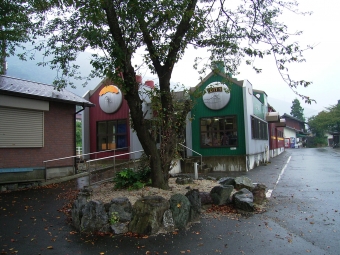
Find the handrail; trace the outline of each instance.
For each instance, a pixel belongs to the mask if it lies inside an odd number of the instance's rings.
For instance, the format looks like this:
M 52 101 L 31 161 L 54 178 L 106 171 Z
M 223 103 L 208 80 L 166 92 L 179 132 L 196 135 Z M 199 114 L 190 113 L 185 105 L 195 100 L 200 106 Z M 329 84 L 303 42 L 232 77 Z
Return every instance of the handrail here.
M 113 164 L 114 170 L 115 172 L 115 161 L 116 157 L 118 157 L 132 154 L 142 152 L 145 150 L 138 150 L 140 151 L 135 151 L 121 154 L 105 157 L 97 159 L 89 160 L 88 159 L 87 163 L 95 162 L 95 172 L 97 169 L 96 164 L 96 160 L 97 161 L 105 159 L 109 159 L 113 158 L 114 160 Z M 89 182 L 89 186 L 95 184 L 99 182 L 94 183 L 91 183 L 91 170 L 89 166 L 88 170 Z M 104 180 L 100 181 L 100 182 L 104 182 L 110 179 L 111 178 Z
M 186 148 L 187 149 L 188 149 L 197 154 L 200 155 L 201 161 L 201 165 L 200 163 L 201 166 L 201 170 L 203 166 L 202 165 L 202 154 L 201 154 L 186 146 L 180 143 L 178 144 Z
M 138 151 L 137 151 L 126 153 L 121 154 L 117 155 L 110 156 L 97 159 L 89 160 L 86 162 L 88 163 L 96 161 L 105 159 L 114 158 L 119 156 L 123 156 L 135 153 L 142 152 L 145 150 L 140 150 Z
M 130 147 L 125 147 L 121 148 L 113 149 L 109 150 L 105 150 L 96 152 L 81 154 L 82 155 L 77 155 L 65 157 L 55 159 L 47 160 L 43 161 L 44 166 L 45 170 L 45 174 L 44 172 L 45 177 L 45 181 L 47 181 L 47 168 L 46 163 L 49 162 L 57 161 L 67 159 L 80 157 L 88 155 L 97 154 L 107 152 L 114 152 L 115 154 L 115 151 L 120 150 L 128 149 Z M 73 167 L 75 170 L 75 165 L 73 162 Z
M 103 153 L 106 152 L 110 152 L 118 150 L 128 149 L 130 147 L 123 147 L 125 148 L 120 148 L 108 150 L 99 151 L 90 153 L 83 154 L 72 156 L 64 157 L 55 159 L 47 160 L 43 161 L 43 163 L 55 161 L 60 160 L 72 158 L 84 156 L 95 154 Z

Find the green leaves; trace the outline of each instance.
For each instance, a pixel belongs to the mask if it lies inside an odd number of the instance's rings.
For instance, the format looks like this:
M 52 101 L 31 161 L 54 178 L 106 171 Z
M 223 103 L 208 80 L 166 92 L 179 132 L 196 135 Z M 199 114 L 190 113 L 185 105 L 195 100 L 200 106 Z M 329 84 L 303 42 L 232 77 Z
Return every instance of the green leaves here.
M 130 168 L 128 168 L 124 169 L 119 172 L 117 172 L 115 177 L 114 177 L 113 181 L 115 184 L 115 188 L 118 189 L 128 188 L 129 189 L 138 189 L 142 188 L 146 185 L 150 184 L 150 168 L 146 167 L 148 168 L 141 168 L 137 170 L 136 171 Z
M 336 132 L 340 132 L 340 104 L 336 104 L 338 105 L 333 105 L 327 108 L 326 109 L 326 110 L 319 113 L 315 116 L 312 116 L 308 121 L 309 129 L 318 137 L 324 138 L 324 136 L 327 132 L 329 133 Z

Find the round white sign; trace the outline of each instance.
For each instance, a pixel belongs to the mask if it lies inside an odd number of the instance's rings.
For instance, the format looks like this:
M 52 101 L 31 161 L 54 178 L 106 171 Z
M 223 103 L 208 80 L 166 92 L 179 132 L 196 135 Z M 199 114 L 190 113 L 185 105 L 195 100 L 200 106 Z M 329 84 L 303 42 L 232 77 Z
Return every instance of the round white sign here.
M 122 94 L 120 90 L 117 86 L 113 85 L 107 85 L 109 86 L 104 86 L 100 92 L 99 93 L 99 104 L 101 109 L 106 113 L 113 113 L 117 111 L 120 107 L 122 103 L 123 97 L 122 99 Z
M 206 106 L 210 109 L 215 110 L 219 110 L 223 108 L 229 103 L 230 99 L 230 92 L 228 86 L 220 82 L 213 82 L 208 85 L 205 90 L 205 94 L 203 96 L 203 101 Z

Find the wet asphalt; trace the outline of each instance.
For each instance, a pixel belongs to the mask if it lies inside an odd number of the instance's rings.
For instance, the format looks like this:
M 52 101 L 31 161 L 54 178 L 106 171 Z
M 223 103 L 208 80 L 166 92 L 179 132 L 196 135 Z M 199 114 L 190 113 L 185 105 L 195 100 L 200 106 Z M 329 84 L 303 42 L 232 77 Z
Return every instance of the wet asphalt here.
M 329 251 L 321 245 L 316 246 L 310 241 L 290 230 L 297 222 L 292 221 L 292 226 L 287 226 L 287 219 L 290 214 L 284 215 L 285 207 L 287 191 L 280 190 L 277 181 L 280 174 L 290 158 L 294 159 L 296 153 L 313 153 L 312 149 L 288 149 L 282 154 L 272 159 L 270 163 L 256 168 L 248 172 L 236 173 L 210 174 L 216 177 L 246 175 L 255 183 L 264 183 L 268 189 L 274 189 L 274 192 L 267 205 L 266 212 L 248 217 L 244 216 L 232 216 L 202 217 L 200 223 L 196 223 L 188 229 L 172 233 L 140 238 L 128 236 L 113 236 L 85 235 L 76 232 L 63 210 L 67 207 L 69 201 L 86 179 L 81 178 L 41 188 L 10 192 L 0 194 L 0 254 L 96 254 L 100 255 L 109 254 L 125 255 L 134 254 L 269 254 L 340 254 L 335 252 L 338 244 L 335 238 Z M 282 208 L 282 212 L 278 213 L 278 208 Z M 339 234 L 333 231 L 333 236 Z M 280 191 L 274 195 L 276 190 Z

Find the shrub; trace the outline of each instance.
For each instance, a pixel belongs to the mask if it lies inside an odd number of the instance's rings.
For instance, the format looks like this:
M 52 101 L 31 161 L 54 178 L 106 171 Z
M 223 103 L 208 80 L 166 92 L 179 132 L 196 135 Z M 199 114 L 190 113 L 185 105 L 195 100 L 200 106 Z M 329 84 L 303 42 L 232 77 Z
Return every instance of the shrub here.
M 151 181 L 150 178 L 150 168 L 146 167 L 148 168 L 141 168 L 136 171 L 130 168 L 126 168 L 116 173 L 116 175 L 113 180 L 116 189 L 121 189 L 125 188 L 132 189 L 138 189 L 142 188 L 146 185 L 149 185 Z
M 119 222 L 119 217 L 118 212 L 112 212 L 111 216 L 109 220 L 110 224 L 113 225 Z

